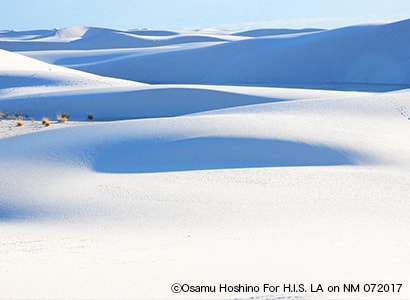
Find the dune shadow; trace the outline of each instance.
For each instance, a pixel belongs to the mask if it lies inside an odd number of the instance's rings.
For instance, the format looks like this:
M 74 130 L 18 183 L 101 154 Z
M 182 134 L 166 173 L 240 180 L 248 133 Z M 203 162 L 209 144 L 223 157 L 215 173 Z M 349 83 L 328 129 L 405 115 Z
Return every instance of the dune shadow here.
M 12 76 L 0 75 L 0 88 L 4 89 L 7 88 L 27 87 L 30 86 L 39 86 L 52 85 L 59 81 L 55 80 L 54 80 L 32 76 L 18 76 L 14 75 Z
M 40 95 L 27 98 L 14 99 L 13 101 L 0 101 L 0 111 L 21 111 L 33 117 L 41 118 L 45 116 L 52 118 L 63 111 L 70 112 L 70 120 L 83 120 L 87 116 L 87 112 L 93 112 L 95 119 L 100 121 L 168 117 L 178 116 L 195 113 L 205 112 L 213 110 L 257 104 L 287 101 L 286 99 L 247 95 L 215 90 L 188 88 L 152 88 L 154 89 L 106 92 L 102 93 L 97 90 L 95 93 L 54 95 Z
M 11 222 L 27 220 L 31 220 L 40 218 L 42 214 L 35 208 L 34 207 L 22 206 L 13 205 L 10 201 L 5 201 L 4 203 L 1 199 L 0 202 L 0 223 L 5 222 Z
M 98 172 L 111 173 L 145 173 L 202 170 L 243 168 L 278 167 L 305 166 L 347 165 L 355 163 L 353 155 L 336 149 L 289 141 L 245 138 L 234 138 L 206 137 L 163 142 L 124 142 L 110 145 L 96 151 L 93 161 L 93 169 Z
M 146 29 L 148 30 L 128 30 L 127 33 L 143 36 L 169 36 L 178 35 L 178 33 L 173 31 L 161 30 L 152 30 Z

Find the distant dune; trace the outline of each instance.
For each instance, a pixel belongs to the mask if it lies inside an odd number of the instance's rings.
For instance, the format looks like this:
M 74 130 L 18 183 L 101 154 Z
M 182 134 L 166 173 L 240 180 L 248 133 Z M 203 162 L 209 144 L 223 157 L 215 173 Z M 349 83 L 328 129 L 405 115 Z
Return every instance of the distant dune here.
M 47 41 L 48 37 L 44 39 L 13 41 L 13 33 L 7 38 L 6 32 L 0 40 L 0 47 L 10 50 L 21 51 L 47 49 L 107 49 L 103 52 L 84 53 L 61 51 L 38 51 L 25 54 L 50 62 L 101 75 L 149 83 L 179 83 L 254 85 L 315 87 L 322 85 L 354 84 L 371 85 L 375 84 L 396 85 L 401 88 L 410 86 L 410 53 L 407 49 L 410 42 L 410 21 L 406 20 L 392 24 L 355 26 L 332 30 L 284 30 L 264 29 L 240 33 L 218 32 L 205 32 L 177 33 L 170 35 L 159 34 L 155 31 L 132 31 L 128 32 L 94 28 L 80 29 L 66 29 L 57 31 L 53 41 Z M 155 51 L 144 50 L 145 47 L 155 47 Z M 139 48 L 124 52 L 125 48 Z M 70 42 L 59 41 L 69 38 Z

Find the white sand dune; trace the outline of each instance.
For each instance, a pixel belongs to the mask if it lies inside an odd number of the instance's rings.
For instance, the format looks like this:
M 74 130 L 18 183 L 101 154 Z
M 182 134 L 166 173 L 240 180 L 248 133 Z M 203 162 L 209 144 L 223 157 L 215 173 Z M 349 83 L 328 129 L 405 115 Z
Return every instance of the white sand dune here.
M 78 65 L 73 62 L 72 55 L 78 56 L 78 53 L 69 52 L 39 53 L 37 58 L 47 60 L 48 55 L 54 56 L 53 62 L 101 75 L 133 80 L 148 83 L 184 83 L 254 85 L 295 85 L 301 87 L 316 87 L 322 85 L 332 86 L 346 83 L 368 85 L 381 84 L 405 87 L 410 87 L 409 52 L 404 50 L 410 42 L 410 22 L 406 20 L 392 24 L 356 26 L 332 30 L 314 31 L 302 34 L 278 35 L 258 38 L 244 37 L 239 40 L 229 40 L 234 34 L 224 35 L 226 42 L 213 44 L 197 43 L 194 48 L 178 47 L 165 48 L 160 51 L 136 51 L 134 55 L 124 55 L 123 51 L 110 52 L 106 59 L 100 56 L 97 60 L 91 56 L 84 55 Z M 196 41 L 189 36 L 171 36 L 171 39 L 188 39 L 190 43 Z M 125 46 L 113 40 L 111 48 L 122 48 Z M 93 39 L 83 39 L 82 42 L 94 45 Z M 209 35 L 203 42 L 211 42 L 213 36 Z M 26 47 L 22 45 L 21 50 L 30 50 Z
M 243 37 L 230 35 L 216 31 L 212 33 L 198 31 L 189 33 L 164 34 L 161 31 L 153 30 L 140 31 L 136 30 L 125 31 L 102 28 L 78 26 L 46 31 L 21 31 L 23 32 L 8 31 L 0 32 L 0 48 L 11 51 L 56 50 L 85 50 L 100 49 L 154 47 L 187 43 L 221 42 L 229 40 L 239 40 Z
M 103 77 L 46 63 L 4 50 L 0 50 L 0 59 L 1 57 L 0 67 L 1 91 L 2 95 L 15 95 L 19 94 L 23 95 L 36 94 L 49 90 L 58 91 L 64 91 L 99 88 L 116 87 L 134 87 L 144 85 L 139 83 L 111 78 Z
M 134 30 L 125 31 L 79 27 L 48 31 L 0 32 L 0 45 L 16 49 L 0 50 L 0 113 L 22 112 L 35 120 L 20 127 L 5 117 L 0 117 L 0 299 L 42 298 L 93 299 L 206 299 L 268 297 L 295 297 L 316 299 L 313 293 L 260 292 L 226 293 L 171 293 L 172 283 L 197 285 L 242 284 L 318 284 L 368 283 L 403 284 L 401 293 L 319 294 L 325 299 L 404 299 L 409 297 L 410 242 L 409 238 L 410 136 L 410 89 L 376 93 L 386 83 L 393 89 L 408 85 L 407 21 L 392 24 L 356 27 L 273 36 L 274 30 L 258 30 L 245 33 L 197 32 L 198 42 L 192 38 L 193 32 Z M 344 83 L 343 90 L 355 89 L 356 85 L 346 86 L 347 78 L 357 84 L 372 84 L 371 92 L 269 87 L 273 82 L 309 87 L 319 84 Z M 38 120 L 46 116 L 53 118 L 60 113 L 69 113 L 71 121 L 44 128 Z M 145 38 L 150 41 L 175 42 L 173 46 L 132 46 L 130 40 Z M 86 45 L 88 51 L 72 50 L 71 43 Z M 100 49 L 104 40 L 112 42 L 111 49 Z M 226 40 L 208 43 L 207 35 Z M 103 76 L 68 68 L 64 65 L 74 66 Z M 95 117 L 91 123 L 85 120 L 90 112 Z M 117 49 L 123 42 L 131 47 Z M 33 58 L 11 52 L 17 50 Z M 193 43 L 176 44 L 185 39 Z M 138 80 L 162 84 L 143 84 Z M 243 86 L 246 82 L 262 86 Z
M 91 112 L 98 120 L 110 120 L 175 116 L 212 110 L 237 106 L 302 99 L 356 96 L 364 95 L 366 93 L 312 90 L 292 90 L 257 87 L 243 87 L 192 85 L 158 85 L 152 86 L 136 82 L 99 76 L 49 64 L 17 54 L 2 50 L 0 55 L 2 59 L 0 75 L 2 82 L 0 105 L 0 111 L 12 113 L 23 112 L 31 117 L 40 118 L 45 116 L 54 117 L 60 113 L 69 113 L 73 119 L 82 120 Z

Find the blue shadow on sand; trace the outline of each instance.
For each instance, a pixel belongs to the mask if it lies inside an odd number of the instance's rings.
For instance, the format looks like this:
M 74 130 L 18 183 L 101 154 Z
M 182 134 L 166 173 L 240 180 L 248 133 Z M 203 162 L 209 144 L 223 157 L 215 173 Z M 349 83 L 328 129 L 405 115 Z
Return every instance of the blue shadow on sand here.
M 242 138 L 203 137 L 173 141 L 122 142 L 95 149 L 92 168 L 96 171 L 107 173 L 145 173 L 202 170 L 242 168 L 279 167 L 306 166 L 349 165 L 355 164 L 355 155 L 336 149 L 289 141 L 277 140 Z
M 38 218 L 40 215 L 37 209 L 30 207 L 21 207 L 14 205 L 9 201 L 3 201 L 3 199 L 0 199 L 0 223 L 4 222 L 19 221 L 27 220 L 32 219 Z
M 11 88 L 25 87 L 32 86 L 41 86 L 52 85 L 59 81 L 56 80 L 52 80 L 45 78 L 40 78 L 33 76 L 35 75 L 29 76 L 8 76 L 0 75 L 0 84 L 2 89 Z

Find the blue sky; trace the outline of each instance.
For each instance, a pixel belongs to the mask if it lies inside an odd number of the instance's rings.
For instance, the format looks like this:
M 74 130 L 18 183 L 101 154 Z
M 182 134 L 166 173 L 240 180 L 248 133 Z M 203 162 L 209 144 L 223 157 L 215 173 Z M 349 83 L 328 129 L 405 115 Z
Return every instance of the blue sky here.
M 270 27 L 302 28 L 309 27 L 332 28 L 363 23 L 388 22 L 410 18 L 410 0 L 35 0 L 3 0 L 0 12 L 0 29 L 13 29 L 20 30 L 57 28 L 80 25 L 106 27 L 120 29 L 143 28 L 166 29 L 203 28 L 239 29 Z

